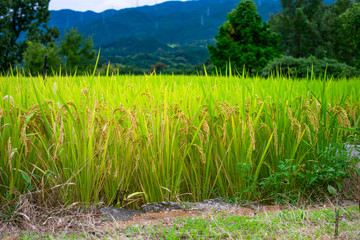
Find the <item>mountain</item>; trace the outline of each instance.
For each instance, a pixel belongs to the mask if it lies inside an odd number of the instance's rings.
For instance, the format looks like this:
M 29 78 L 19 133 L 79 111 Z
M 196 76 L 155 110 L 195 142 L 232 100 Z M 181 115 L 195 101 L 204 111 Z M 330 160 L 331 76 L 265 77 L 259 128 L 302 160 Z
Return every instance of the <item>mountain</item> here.
M 109 10 L 99 13 L 89 11 L 85 12 L 78 12 L 70 10 L 51 11 L 51 18 L 49 25 L 58 27 L 61 33 L 72 27 L 78 28 L 79 32 L 86 35 L 92 36 L 96 46 L 100 46 L 124 38 L 132 36 L 143 38 L 153 38 L 159 41 L 167 43 L 187 43 L 199 40 L 206 40 L 211 39 L 217 34 L 218 28 L 226 19 L 227 13 L 234 9 L 239 0 L 199 0 L 197 1 L 189 1 L 183 2 L 171 1 L 152 6 L 147 6 L 118 10 Z M 257 0 L 259 13 L 262 15 L 263 20 L 268 21 L 271 12 L 275 13 L 281 9 L 280 0 Z
M 170 51 L 173 49 L 166 44 L 165 44 L 155 39 L 151 38 L 147 38 L 143 39 L 137 37 L 131 36 L 133 37 L 128 37 L 106 44 L 102 46 L 102 53 L 106 55 L 124 56 L 133 55 L 139 53 L 139 52 L 144 53 L 152 53 L 158 51 Z
M 203 63 L 208 56 L 206 45 L 214 43 L 214 37 L 218 32 L 218 28 L 226 19 L 227 14 L 236 7 L 240 0 L 192 0 L 183 2 L 181 1 L 170 1 L 152 6 L 147 6 L 117 10 L 108 10 L 100 13 L 96 13 L 91 11 L 83 12 L 68 10 L 51 11 L 51 18 L 49 22 L 49 26 L 57 26 L 63 36 L 65 30 L 73 27 L 78 29 L 81 34 L 92 37 L 96 48 L 101 47 L 103 59 L 109 59 L 123 63 L 130 56 L 134 56 L 140 53 L 153 55 L 157 60 L 172 56 L 178 56 L 182 59 L 192 59 L 184 64 Z M 271 14 L 281 11 L 281 5 L 280 0 L 254 0 L 258 7 L 258 11 L 264 21 L 268 20 Z M 191 54 L 197 54 L 198 56 L 191 57 Z M 325 0 L 331 2 L 334 0 Z

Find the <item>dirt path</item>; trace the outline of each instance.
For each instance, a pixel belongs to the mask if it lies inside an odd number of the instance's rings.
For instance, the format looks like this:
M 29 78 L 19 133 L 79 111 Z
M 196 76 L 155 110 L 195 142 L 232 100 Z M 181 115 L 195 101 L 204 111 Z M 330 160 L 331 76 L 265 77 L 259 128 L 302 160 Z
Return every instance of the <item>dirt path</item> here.
M 253 216 L 258 213 L 270 212 L 279 211 L 286 209 L 288 207 L 280 206 L 268 206 L 264 207 L 260 207 L 257 211 L 252 209 L 243 207 L 234 207 L 233 209 L 225 211 L 191 211 L 175 210 L 167 212 L 153 213 L 149 213 L 137 215 L 127 221 L 113 221 L 107 222 L 95 230 L 110 230 L 115 228 L 119 229 L 124 228 L 131 226 L 137 227 L 138 226 L 150 226 L 162 224 L 164 226 L 173 224 L 176 220 L 180 219 L 191 218 L 200 218 L 209 219 L 213 218 L 215 213 L 221 213 L 230 215 L 241 216 Z

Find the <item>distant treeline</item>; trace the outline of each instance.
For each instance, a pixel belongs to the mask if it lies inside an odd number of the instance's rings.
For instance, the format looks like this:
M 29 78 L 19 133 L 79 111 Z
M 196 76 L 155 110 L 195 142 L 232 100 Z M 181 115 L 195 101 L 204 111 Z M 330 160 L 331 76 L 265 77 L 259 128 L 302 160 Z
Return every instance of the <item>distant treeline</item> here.
M 131 39 L 127 45 L 120 43 L 128 48 L 110 48 L 111 51 L 120 51 L 112 58 L 109 53 L 105 52 L 110 58 L 112 63 L 119 63 L 112 66 L 113 69 L 118 68 L 120 73 L 131 69 L 131 73 L 147 72 L 150 68 L 163 73 L 176 73 L 187 74 L 202 73 L 205 66 L 209 73 L 226 72 L 229 64 L 231 64 L 234 72 L 241 72 L 245 66 L 247 73 L 258 74 L 265 77 L 271 74 L 280 74 L 295 77 L 306 77 L 310 72 L 318 76 L 325 74 L 336 77 L 349 77 L 359 74 L 360 62 L 360 48 L 358 39 L 360 39 L 360 8 L 358 2 L 351 0 L 338 0 L 329 5 L 324 3 L 320 0 L 291 0 L 289 1 L 281 1 L 283 11 L 271 16 L 268 22 L 260 24 L 262 17 L 258 14 L 249 22 L 245 20 L 250 8 L 246 6 L 245 10 L 235 10 L 242 12 L 235 16 L 231 23 L 231 15 L 235 12 L 229 13 L 228 20 L 224 23 L 224 30 L 220 28 L 216 41 L 201 42 L 194 46 L 220 44 L 219 53 L 221 62 L 212 56 L 210 60 L 208 53 L 204 48 L 193 48 L 182 46 L 170 47 L 157 41 L 138 39 Z M 227 28 L 233 24 L 237 25 L 236 21 L 246 21 L 246 26 L 235 28 L 226 34 L 232 36 L 230 40 L 236 44 L 231 44 L 222 39 L 220 35 Z M 145 45 L 149 49 L 158 49 L 158 51 L 137 54 L 132 50 L 140 48 Z M 259 34 L 261 27 L 265 28 L 265 32 L 270 30 L 274 36 L 267 39 L 264 38 L 264 34 Z M 163 63 L 167 66 L 159 69 L 153 68 L 155 64 Z M 262 45 L 261 40 L 271 44 L 267 46 Z M 254 25 L 257 20 L 259 27 L 248 28 Z M 269 48 L 274 50 L 266 53 Z M 248 54 L 253 50 L 254 54 Z M 199 62 L 202 57 L 203 61 Z

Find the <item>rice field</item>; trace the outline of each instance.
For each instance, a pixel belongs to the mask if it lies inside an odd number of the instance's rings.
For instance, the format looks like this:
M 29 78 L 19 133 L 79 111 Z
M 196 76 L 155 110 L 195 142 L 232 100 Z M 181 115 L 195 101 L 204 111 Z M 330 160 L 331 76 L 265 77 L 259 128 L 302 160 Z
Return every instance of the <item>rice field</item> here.
M 166 200 L 184 200 L 197 201 L 214 197 L 240 197 L 244 199 L 254 199 L 252 189 L 257 181 L 279 170 L 278 165 L 281 160 L 293 159 L 298 167 L 318 159 L 318 149 L 331 143 L 342 140 L 348 133 L 347 129 L 359 127 L 360 84 L 358 79 L 324 81 L 320 79 L 294 80 L 280 77 L 265 79 L 242 76 L 169 76 L 155 75 L 133 76 L 53 76 L 44 81 L 39 77 L 18 76 L 0 76 L 0 192 L 2 199 L 12 199 L 19 193 L 37 193 L 43 201 L 55 201 L 67 204 L 78 202 L 85 203 L 112 202 L 118 190 L 128 190 L 138 202 L 150 202 Z

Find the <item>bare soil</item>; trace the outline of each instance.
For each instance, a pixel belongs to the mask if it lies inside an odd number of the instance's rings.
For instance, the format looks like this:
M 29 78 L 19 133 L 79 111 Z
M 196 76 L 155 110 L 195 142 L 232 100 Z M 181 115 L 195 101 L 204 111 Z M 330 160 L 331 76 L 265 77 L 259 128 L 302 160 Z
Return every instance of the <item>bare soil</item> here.
M 92 234 L 103 234 L 112 230 L 116 230 L 123 229 L 129 226 L 144 226 L 142 227 L 162 224 L 164 226 L 172 225 L 177 219 L 192 218 L 197 218 L 212 219 L 215 214 L 222 214 L 240 216 L 253 216 L 259 213 L 265 213 L 295 209 L 287 206 L 266 206 L 260 207 L 256 210 L 244 207 L 236 206 L 230 210 L 222 211 L 194 211 L 175 210 L 167 212 L 153 213 L 148 213 L 136 215 L 127 221 L 110 221 L 105 218 L 105 214 L 101 213 L 100 210 L 95 208 L 86 210 L 80 208 L 76 209 L 65 209 L 66 214 L 60 214 L 48 217 L 42 217 L 39 215 L 35 218 L 21 216 L 19 221 L 5 224 L 0 222 L 0 239 L 13 240 L 18 239 L 22 231 L 31 232 L 42 236 L 60 233 L 68 234 L 82 232 L 86 232 Z M 308 209 L 331 208 L 331 205 L 310 206 Z
M 121 229 L 130 226 L 148 226 L 161 224 L 165 226 L 174 223 L 177 219 L 192 218 L 198 218 L 211 219 L 215 213 L 215 211 L 194 211 L 175 210 L 167 212 L 153 213 L 148 213 L 136 215 L 127 221 L 110 221 L 103 217 L 107 214 L 100 213 L 99 209 L 90 209 L 85 211 L 81 209 L 69 210 L 63 210 L 69 214 L 65 215 L 61 214 L 61 215 L 46 217 L 42 217 L 41 214 L 32 219 L 30 215 L 28 216 L 19 215 L 19 220 L 9 223 L 0 223 L 0 238 L 2 239 L 13 240 L 18 239 L 22 231 L 31 232 L 44 236 L 48 234 L 63 233 L 67 234 L 86 231 L 87 232 L 102 232 L 110 231 L 113 229 Z M 258 211 L 249 208 L 241 207 L 234 207 L 233 209 L 225 211 L 216 211 L 216 213 L 243 216 L 253 216 L 260 212 L 271 212 L 286 209 L 286 207 L 280 206 L 267 206 L 265 207 L 260 207 Z

